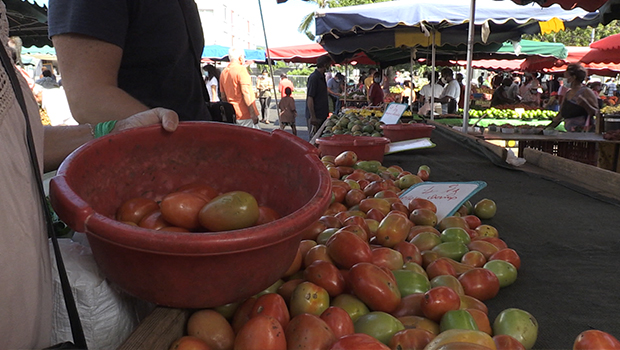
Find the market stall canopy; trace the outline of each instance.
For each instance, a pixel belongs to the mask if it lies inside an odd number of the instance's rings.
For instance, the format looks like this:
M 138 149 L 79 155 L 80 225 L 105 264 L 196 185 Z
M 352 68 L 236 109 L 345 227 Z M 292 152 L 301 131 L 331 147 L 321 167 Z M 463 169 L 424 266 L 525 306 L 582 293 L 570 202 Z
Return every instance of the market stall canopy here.
M 602 23 L 606 24 L 616 19 L 620 19 L 620 0 L 511 0 L 518 4 L 527 5 L 527 4 L 536 3 L 543 7 L 547 7 L 556 4 L 560 5 L 563 9 L 570 10 L 579 7 L 589 11 L 594 11 L 598 10 L 602 15 Z
M 499 60 L 491 59 L 489 60 L 476 60 L 472 61 L 472 67 L 478 69 L 482 69 L 496 71 L 507 71 L 512 72 L 517 71 L 521 71 L 521 65 L 526 59 L 503 60 Z M 467 65 L 467 60 L 459 60 L 454 62 L 452 63 L 463 67 Z
M 620 73 L 620 49 L 615 53 L 588 47 L 567 47 L 568 55 L 565 59 L 556 59 L 549 57 L 528 57 L 521 65 L 521 70 L 530 72 L 539 71 L 549 73 L 561 73 L 565 71 L 568 64 L 575 63 L 581 63 L 587 69 L 590 74 L 613 76 Z
M 599 40 L 590 44 L 590 47 L 595 49 L 606 50 L 620 50 L 620 34 L 615 34 Z
M 321 45 L 335 57 L 342 58 L 351 53 L 362 51 L 366 52 L 370 58 L 389 65 L 408 61 L 414 47 L 413 53 L 418 56 L 428 55 L 433 44 L 450 59 L 467 52 L 469 2 L 458 0 L 403 0 L 330 9 L 323 9 L 316 12 L 316 34 L 321 36 Z M 475 52 L 496 52 L 504 41 L 519 40 L 523 33 L 533 34 L 560 30 L 567 28 L 594 26 L 600 23 L 600 14 L 579 9 L 567 11 L 556 5 L 548 8 L 541 8 L 537 5 L 522 6 L 506 1 L 478 0 L 475 19 Z M 436 31 L 434 43 L 430 31 Z
M 230 48 L 225 46 L 217 45 L 208 45 L 203 48 L 202 59 L 210 59 L 214 61 L 228 61 L 228 52 Z M 246 60 L 250 60 L 260 62 L 266 62 L 266 55 L 264 50 L 260 50 L 244 49 L 245 55 Z
M 47 15 L 47 7 L 27 0 L 3 0 L 6 6 L 6 13 L 9 25 L 9 36 L 17 36 L 21 38 L 23 46 L 38 46 L 53 45 L 48 36 Z
M 272 48 L 268 50 L 269 56 L 272 60 L 281 60 L 286 62 L 305 63 L 311 64 L 316 63 L 317 58 L 329 54 L 320 44 L 316 43 L 307 44 Z M 344 62 L 345 63 L 353 64 L 376 65 L 376 62 L 372 61 L 366 54 L 360 52 L 354 55 Z

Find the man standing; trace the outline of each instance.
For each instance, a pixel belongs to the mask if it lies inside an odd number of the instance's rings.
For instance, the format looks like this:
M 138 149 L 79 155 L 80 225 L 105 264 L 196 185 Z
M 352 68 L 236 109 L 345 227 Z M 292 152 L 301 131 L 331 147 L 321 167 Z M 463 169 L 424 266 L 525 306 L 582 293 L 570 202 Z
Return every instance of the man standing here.
M 220 92 L 222 100 L 229 102 L 233 105 L 237 118 L 237 124 L 252 128 L 261 129 L 258 125 L 258 112 L 255 102 L 255 95 L 252 88 L 251 78 L 244 65 L 245 59 L 243 50 L 234 47 L 229 50 L 229 56 L 230 63 L 222 72 L 220 76 Z
M 456 79 L 459 85 L 460 89 L 459 99 L 458 106 L 460 108 L 464 108 L 464 100 L 465 100 L 464 96 L 466 88 L 466 87 L 463 83 L 463 81 L 464 77 L 462 73 L 457 73 L 456 75 Z
M 281 94 L 281 98 L 284 98 L 286 95 L 285 91 L 288 86 L 290 88 L 292 93 L 294 90 L 294 86 L 292 82 L 288 79 L 286 74 L 284 73 L 283 72 L 280 76 L 280 81 L 278 87 L 279 90 Z
M 309 130 L 309 138 L 311 139 L 325 120 L 327 119 L 329 112 L 327 85 L 325 77 L 325 72 L 330 66 L 332 61 L 330 57 L 326 55 L 318 58 L 315 71 L 309 76 L 307 83 L 306 114 L 307 123 Z
M 370 68 L 369 71 L 369 73 L 367 77 L 364 81 L 364 85 L 366 90 L 367 96 L 370 89 L 370 86 L 373 84 L 374 80 L 374 74 L 377 70 L 374 68 Z
M 332 100 L 333 104 L 333 113 L 336 114 L 339 112 L 341 105 L 341 101 L 340 99 L 342 95 L 342 84 L 344 80 L 344 76 L 339 72 L 327 82 L 327 87 L 329 95 Z
M 445 85 L 443 90 L 438 100 L 442 105 L 442 114 L 451 114 L 456 113 L 460 96 L 460 87 L 458 82 L 454 79 L 453 75 L 453 71 L 449 68 L 445 68 L 441 70 L 442 81 Z

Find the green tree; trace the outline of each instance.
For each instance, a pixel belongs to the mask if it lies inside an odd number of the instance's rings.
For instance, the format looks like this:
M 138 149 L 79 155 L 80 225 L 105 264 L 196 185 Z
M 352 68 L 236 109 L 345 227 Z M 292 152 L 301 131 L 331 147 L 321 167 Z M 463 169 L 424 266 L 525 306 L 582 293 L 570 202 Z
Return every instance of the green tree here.
M 591 27 L 585 28 L 568 29 L 564 31 L 549 34 L 525 35 L 524 34 L 523 39 L 533 40 L 545 42 L 560 42 L 567 46 L 588 46 L 592 41 L 596 41 L 614 34 L 620 33 L 620 23 L 616 20 L 615 20 L 606 25 L 599 24 L 595 29 Z

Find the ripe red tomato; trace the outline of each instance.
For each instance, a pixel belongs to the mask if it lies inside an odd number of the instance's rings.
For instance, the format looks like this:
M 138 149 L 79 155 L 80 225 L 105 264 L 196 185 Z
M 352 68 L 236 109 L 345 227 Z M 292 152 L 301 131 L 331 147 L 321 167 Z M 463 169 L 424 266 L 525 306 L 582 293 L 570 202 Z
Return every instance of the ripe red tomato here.
M 343 226 L 356 225 L 362 228 L 366 231 L 368 237 L 371 234 L 370 229 L 365 218 L 359 216 L 355 216 L 357 215 L 346 218 L 343 222 Z
M 369 219 L 376 220 L 374 221 L 380 222 L 385 216 L 385 214 L 381 211 L 377 209 L 373 208 L 372 207 L 366 214 L 366 218 Z
M 446 275 L 457 276 L 457 274 L 453 264 L 450 263 L 449 258 L 439 258 L 429 263 L 426 269 L 429 280 L 441 275 Z
M 322 260 L 327 261 L 333 263 L 334 261 L 329 254 L 326 246 L 322 244 L 317 244 L 310 248 L 304 258 L 303 265 L 306 267 L 311 265 L 314 261 L 318 260 Z
M 160 210 L 156 210 L 148 214 L 143 217 L 138 224 L 140 227 L 148 229 L 159 230 L 165 227 L 171 226 L 163 217 Z
M 466 215 L 462 217 L 467 223 L 470 229 L 475 229 L 482 224 L 480 218 L 474 215 Z
M 324 215 L 335 215 L 338 213 L 342 212 L 347 211 L 348 208 L 343 204 L 339 202 L 333 202 L 328 208 L 325 212 Z
M 477 251 L 470 251 L 463 255 L 461 259 L 461 263 L 466 264 L 470 266 L 477 267 L 482 267 L 488 261 L 485 257 L 481 252 Z
M 478 239 L 474 239 L 476 240 L 471 241 L 467 246 L 470 251 L 478 251 L 482 253 L 485 257 L 488 260 L 492 254 L 493 255 L 500 250 L 496 246 L 491 243 Z
M 492 260 L 503 260 L 508 262 L 512 264 L 516 269 L 520 269 L 521 262 L 520 258 L 518 254 L 515 250 L 509 248 L 505 248 L 500 250 L 489 257 L 489 261 Z
M 207 202 L 218 196 L 220 193 L 212 187 L 208 185 L 199 183 L 192 183 L 179 187 L 176 192 L 184 192 L 193 194 L 201 197 Z
M 235 338 L 234 347 L 235 350 L 256 350 L 260 349 L 281 350 L 286 350 L 287 348 L 286 340 L 284 331 L 282 327 L 276 319 L 270 316 L 259 315 L 247 321 L 244 326 L 240 329 Z
M 484 312 L 478 309 L 473 308 L 465 309 L 473 318 L 478 328 L 478 330 L 486 333 L 492 336 L 492 329 L 488 315 Z M 509 350 L 511 349 L 506 349 Z
M 320 317 L 330 328 L 336 337 L 338 339 L 346 335 L 355 333 L 354 329 L 354 325 L 352 320 L 348 312 L 342 308 L 335 306 L 331 306 L 323 312 Z
M 399 318 L 406 316 L 424 316 L 421 307 L 421 302 L 424 297 L 424 293 L 414 293 L 405 296 L 401 298 L 401 301 L 398 306 L 395 310 L 391 312 L 392 315 Z
M 401 253 L 391 248 L 383 247 L 380 247 L 372 249 L 372 263 L 378 266 L 386 268 L 390 270 L 394 270 L 401 269 L 404 263 L 403 258 Z
M 344 292 L 346 286 L 344 278 L 338 268 L 333 264 L 326 261 L 318 260 L 314 262 L 304 270 L 304 279 L 317 285 L 325 289 L 332 298 Z
M 363 241 L 368 241 L 368 234 L 367 230 L 360 226 L 355 224 L 352 224 L 344 226 L 337 231 L 335 232 L 343 231 L 347 231 L 355 234 L 360 237 Z M 359 219 L 363 220 L 365 219 L 361 218 Z M 352 218 L 354 217 L 349 217 Z
M 273 209 L 269 207 L 263 206 L 259 206 L 259 217 L 255 225 L 257 226 L 260 225 L 275 221 L 281 218 L 281 216 Z
M 160 203 L 162 216 L 168 222 L 175 226 L 182 227 L 191 230 L 197 230 L 200 226 L 199 218 L 198 214 L 207 203 L 208 202 L 201 197 L 190 193 L 182 192 L 174 192 L 165 196 Z
M 348 278 L 352 289 L 356 296 L 366 304 L 371 309 L 377 311 L 392 312 L 397 308 L 401 300 L 401 295 L 394 278 L 391 273 L 371 263 L 362 262 L 355 265 L 350 269 Z
M 475 268 L 460 275 L 458 278 L 462 285 L 466 295 L 471 296 L 481 301 L 484 301 L 495 297 L 499 291 L 500 287 L 499 280 L 495 274 L 491 271 L 483 268 Z
M 424 293 L 424 297 L 421 302 L 421 308 L 424 316 L 432 320 L 438 322 L 447 311 L 454 310 L 458 310 L 460 306 L 460 298 L 456 291 L 451 288 L 443 286 L 437 286 Z
M 390 348 L 373 337 L 363 333 L 354 333 L 356 334 L 347 335 L 340 338 L 337 342 L 333 344 L 330 350 L 390 350 Z
M 368 243 L 354 233 L 347 231 L 339 231 L 330 238 L 326 244 L 328 254 L 338 266 L 342 267 L 347 269 L 360 262 L 372 262 L 372 253 Z
M 485 241 L 491 243 L 496 246 L 499 250 L 508 248 L 507 244 L 502 239 L 497 237 L 480 236 L 475 239 L 478 240 Z
M 250 313 L 250 319 L 259 315 L 274 317 L 278 321 L 283 328 L 286 328 L 290 320 L 290 316 L 286 302 L 280 294 L 274 293 L 268 293 L 259 297 L 254 304 Z
M 397 244 L 404 241 L 407 237 L 413 224 L 406 216 L 397 214 L 390 212 L 380 223 L 375 236 L 378 243 L 386 247 L 393 247 Z
M 527 350 L 518 340 L 513 337 L 509 335 L 493 335 L 493 340 L 498 350 Z
M 573 346 L 573 350 L 585 350 L 620 349 L 620 342 L 612 335 L 608 333 L 598 330 L 588 330 L 579 334 L 575 340 Z
M 208 344 L 202 340 L 196 337 L 190 336 L 183 336 L 171 344 L 169 350 L 211 350 Z
M 328 228 L 324 222 L 320 220 L 318 220 L 313 223 L 302 231 L 301 238 L 303 240 L 316 240 L 317 236 L 327 228 Z M 334 216 L 329 216 L 332 217 Z
M 431 201 L 426 199 L 420 198 L 415 198 L 408 203 L 408 208 L 410 212 L 416 209 L 424 208 L 432 211 L 435 213 L 437 212 L 437 208 L 435 204 Z
M 226 231 L 246 228 L 254 225 L 257 221 L 259 217 L 258 203 L 254 197 L 249 193 L 242 191 L 232 191 L 221 195 L 214 198 L 201 209 L 199 213 L 199 220 L 201 225 L 211 231 Z
M 288 349 L 329 349 L 332 344 L 336 342 L 337 338 L 332 331 L 328 324 L 316 315 L 308 314 L 301 314 L 294 317 L 286 328 L 285 331 Z
M 236 335 L 243 326 L 250 318 L 250 316 L 253 306 L 257 299 L 256 297 L 251 297 L 242 302 L 235 311 L 231 324 Z
M 136 197 L 123 202 L 116 212 L 116 220 L 123 222 L 129 222 L 133 223 L 138 224 L 144 216 L 154 211 L 159 209 L 159 204 L 153 200 L 141 197 Z
M 360 201 L 359 206 L 360 210 L 366 212 L 367 214 L 369 210 L 374 209 L 379 210 L 382 214 L 387 215 L 391 210 L 391 203 L 384 198 L 378 198 L 370 197 Z M 370 186 L 373 184 L 369 185 Z
M 343 186 L 339 186 L 336 185 L 332 186 L 332 192 L 334 196 L 334 201 L 339 203 L 343 203 L 345 201 L 346 195 L 349 191 Z
M 358 160 L 357 154 L 355 152 L 351 151 L 343 151 L 343 152 L 336 156 L 334 160 L 334 164 L 337 166 L 344 166 L 353 167 Z
M 277 293 L 281 295 L 287 304 L 290 304 L 290 299 L 296 287 L 304 281 L 302 278 L 298 278 L 294 279 L 291 279 L 282 284 L 277 290 Z
M 396 245 L 392 248 L 398 251 L 402 254 L 404 263 L 411 262 L 421 265 L 422 263 L 422 257 L 418 247 L 411 243 L 406 241 L 395 244 Z
M 345 204 L 349 207 L 351 207 L 355 205 L 358 205 L 361 201 L 362 200 L 366 198 L 366 196 L 362 190 L 358 189 L 352 189 L 346 193 L 344 200 Z
M 421 350 L 436 337 L 434 334 L 426 330 L 422 329 L 406 329 L 400 331 L 393 335 L 389 343 L 389 347 L 392 349 L 410 349 L 414 350 L 418 349 Z

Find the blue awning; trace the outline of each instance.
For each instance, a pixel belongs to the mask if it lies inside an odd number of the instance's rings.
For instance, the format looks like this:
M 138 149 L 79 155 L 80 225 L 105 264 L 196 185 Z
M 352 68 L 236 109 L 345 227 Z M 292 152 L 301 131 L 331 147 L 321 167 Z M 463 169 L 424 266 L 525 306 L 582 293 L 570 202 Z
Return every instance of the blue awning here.
M 228 61 L 228 52 L 230 48 L 225 46 L 217 45 L 208 45 L 203 48 L 202 58 L 207 58 L 216 61 L 221 60 Z M 264 50 L 260 50 L 244 49 L 245 55 L 246 60 L 251 60 L 259 62 L 266 62 L 266 55 Z

